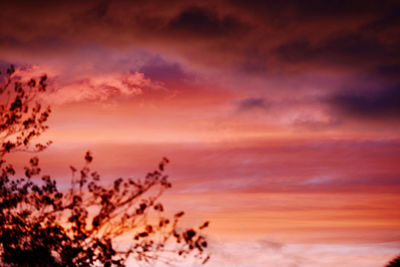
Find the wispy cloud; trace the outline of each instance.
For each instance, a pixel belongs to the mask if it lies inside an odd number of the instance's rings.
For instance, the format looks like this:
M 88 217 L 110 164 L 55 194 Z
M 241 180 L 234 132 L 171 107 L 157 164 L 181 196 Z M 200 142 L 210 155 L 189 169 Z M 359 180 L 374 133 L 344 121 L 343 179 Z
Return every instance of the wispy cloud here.
M 144 73 L 136 72 L 122 74 L 118 72 L 114 73 L 91 73 L 90 71 L 86 73 L 81 73 L 77 80 L 64 81 L 59 77 L 63 74 L 53 69 L 35 65 L 31 66 L 18 67 L 14 76 L 23 80 L 30 79 L 30 77 L 39 77 L 45 73 L 49 79 L 49 89 L 44 100 L 49 103 L 58 105 L 59 104 L 78 102 L 103 102 L 114 98 L 123 97 L 132 97 L 144 94 L 145 92 L 154 91 L 167 90 L 162 82 L 157 82 L 145 77 Z

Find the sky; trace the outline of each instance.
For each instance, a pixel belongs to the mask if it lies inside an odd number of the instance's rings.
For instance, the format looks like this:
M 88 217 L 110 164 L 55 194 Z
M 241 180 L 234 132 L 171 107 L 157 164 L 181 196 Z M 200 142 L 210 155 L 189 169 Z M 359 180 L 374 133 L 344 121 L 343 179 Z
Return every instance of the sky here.
M 54 144 L 40 155 L 42 164 L 52 175 L 69 181 L 69 165 L 82 163 L 82 156 L 88 148 L 94 155 L 94 166 L 109 180 L 122 176 L 140 177 L 153 168 L 164 155 L 172 161 L 168 169 L 173 188 L 163 196 L 168 210 L 188 210 L 188 224 L 208 219 L 212 223 L 207 231 L 212 257 L 207 266 L 381 266 L 400 252 L 400 117 L 400 1 L 332 1 L 312 0 L 264 1 L 250 0 L 192 1 L 160 0 L 138 1 L 6 1 L 0 1 L 0 68 L 15 64 L 20 77 L 35 77 L 46 73 L 49 78 L 48 93 L 40 100 L 52 107 L 48 131 L 40 138 L 53 140 Z M 27 156 L 19 155 L 13 160 L 23 162 Z

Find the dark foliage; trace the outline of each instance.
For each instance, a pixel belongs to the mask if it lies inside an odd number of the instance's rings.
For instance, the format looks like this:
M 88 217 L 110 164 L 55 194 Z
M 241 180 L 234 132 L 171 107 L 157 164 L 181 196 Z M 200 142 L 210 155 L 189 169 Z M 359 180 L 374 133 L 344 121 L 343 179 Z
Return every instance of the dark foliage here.
M 15 69 L 12 65 L 3 75 L 4 85 L 0 86 L 0 140 L 1 144 L 0 151 L 0 158 L 3 158 L 4 155 L 13 151 L 29 150 L 42 151 L 51 143 L 42 144 L 38 143 L 32 149 L 30 146 L 32 139 L 38 136 L 48 128 L 45 124 L 51 112 L 50 107 L 43 109 L 40 103 L 36 100 L 36 96 L 40 93 L 45 92 L 47 75 L 40 77 L 39 82 L 31 78 L 25 85 L 13 76 Z
M 88 151 L 84 157 L 85 165 L 80 169 L 71 166 L 72 176 L 70 189 L 66 191 L 59 190 L 56 180 L 47 175 L 42 175 L 38 157 L 31 158 L 29 164 L 25 169 L 25 176 L 17 179 L 14 167 L 5 161 L 5 156 L 13 151 L 24 150 L 33 151 L 30 147 L 31 139 L 40 135 L 47 127 L 45 123 L 50 112 L 49 108 L 41 112 L 41 105 L 33 102 L 37 94 L 46 91 L 46 76 L 41 77 L 38 83 L 33 79 L 26 84 L 13 80 L 14 67 L 10 67 L 6 74 L 5 85 L 1 88 L 0 97 L 5 96 L 5 102 L 1 106 L 1 119 L 0 190 L 0 260 L 2 266 L 123 266 L 129 258 L 140 262 L 173 261 L 185 257 L 195 257 L 204 263 L 208 261 L 207 242 L 201 231 L 208 226 L 208 221 L 196 228 L 183 229 L 177 224 L 185 212 L 179 212 L 169 218 L 164 213 L 164 206 L 158 199 L 164 191 L 172 186 L 163 170 L 169 161 L 163 157 L 157 169 L 138 180 L 118 178 L 109 186 L 102 185 L 98 172 L 90 170 L 90 164 L 93 160 L 92 154 Z M 42 151 L 48 144 L 35 145 L 34 151 Z
M 394 258 L 386 265 L 384 266 L 387 267 L 400 267 L 400 255 Z

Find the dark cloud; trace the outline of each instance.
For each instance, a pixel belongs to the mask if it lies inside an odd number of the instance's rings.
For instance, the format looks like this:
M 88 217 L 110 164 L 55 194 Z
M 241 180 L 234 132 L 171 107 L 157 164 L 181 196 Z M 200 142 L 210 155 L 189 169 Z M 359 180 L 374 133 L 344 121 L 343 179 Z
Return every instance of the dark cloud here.
M 110 0 L 102 0 L 104 1 L 100 1 L 100 3 L 92 9 L 91 8 L 91 12 L 99 18 L 102 18 L 106 16 L 110 3 Z
M 140 68 L 139 71 L 142 72 L 153 80 L 162 81 L 178 81 L 186 79 L 190 77 L 190 75 L 184 72 L 180 64 L 178 63 L 168 62 L 161 57 L 157 56 L 148 61 L 145 65 Z
M 308 61 L 315 57 L 314 49 L 311 46 L 310 42 L 307 40 L 296 40 L 291 42 L 280 45 L 275 51 L 278 56 L 281 60 L 293 63 L 301 61 Z
M 275 90 L 273 86 L 264 86 L 263 82 L 277 80 L 281 83 L 287 82 L 295 90 L 301 87 L 289 80 L 300 73 L 313 74 L 322 68 L 339 70 L 346 75 L 364 73 L 381 80 L 381 87 L 365 91 L 363 86 L 353 86 L 351 91 L 341 92 L 342 87 L 326 89 L 340 92 L 323 101 L 333 107 L 338 114 L 357 114 L 361 116 L 394 116 L 398 111 L 398 93 L 400 57 L 399 51 L 400 42 L 398 38 L 400 2 L 388 0 L 379 2 L 355 0 L 344 1 L 302 0 L 279 1 L 265 0 L 254 1 L 230 0 L 212 2 L 184 1 L 106 1 L 71 1 L 67 2 L 33 1 L 0 1 L 0 56 L 8 60 L 14 55 L 29 59 L 69 55 L 79 51 L 86 54 L 84 48 L 96 46 L 119 52 L 125 49 L 141 49 L 161 54 L 167 54 L 180 63 L 165 62 L 161 59 L 155 59 L 142 65 L 140 70 L 153 79 L 158 80 L 187 79 L 184 63 L 199 69 L 218 69 L 229 78 L 234 76 L 248 78 L 250 74 L 261 81 L 255 85 L 262 90 Z M 238 110 L 267 109 L 270 103 L 262 98 L 247 98 L 237 103 Z M 359 76 L 353 75 L 349 80 L 358 80 Z M 100 54 L 92 58 L 102 58 Z
M 266 99 L 262 98 L 245 98 L 247 99 L 243 99 L 238 102 L 238 110 L 241 111 L 245 111 L 257 109 L 268 109 L 270 105 L 270 104 Z
M 373 72 L 377 73 L 377 74 L 386 78 L 399 79 L 400 75 L 400 63 L 398 64 L 386 64 L 376 67 L 376 68 Z
M 275 51 L 279 58 L 284 61 L 291 63 L 304 62 L 316 62 L 320 64 L 333 65 L 342 65 L 355 66 L 366 63 L 372 64 L 378 62 L 398 60 L 400 59 L 398 52 L 397 45 L 390 44 L 386 45 L 372 36 L 364 36 L 361 34 L 352 33 L 352 34 L 339 35 L 322 41 L 316 44 L 312 44 L 308 39 L 298 40 L 280 45 Z
M 238 64 L 237 69 L 241 72 L 248 73 L 246 74 L 251 74 L 260 75 L 265 74 L 268 69 L 268 63 L 266 58 L 262 51 L 258 51 L 254 49 L 250 52 L 245 53 L 244 57 L 243 58 Z
M 7 35 L 3 35 L 1 36 L 0 37 L 0 46 L 18 46 L 22 43 L 13 36 Z
M 389 12 L 394 7 L 399 7 L 400 5 L 398 1 L 394 0 L 386 0 L 382 1 L 378 4 L 373 1 L 354 0 L 344 1 L 302 0 L 289 0 L 285 1 L 263 0 L 231 0 L 230 2 L 243 8 L 262 14 L 268 14 L 272 13 L 278 15 L 279 13 L 283 13 L 290 11 L 293 16 L 300 17 L 306 17 L 310 19 L 317 17 L 354 15 L 361 14 L 382 13 Z
M 0 8 L 4 11 L 0 19 L 0 48 L 24 49 L 27 54 L 29 49 L 41 47 L 43 51 L 61 48 L 65 50 L 94 43 L 115 48 L 131 46 L 142 48 L 163 49 L 196 61 L 195 64 L 214 64 L 218 66 L 230 66 L 235 70 L 261 75 L 267 69 L 273 73 L 275 69 L 283 72 L 287 69 L 278 63 L 294 65 L 303 62 L 333 64 L 358 68 L 365 63 L 381 65 L 385 62 L 393 64 L 399 61 L 398 51 L 399 41 L 394 32 L 388 32 L 389 27 L 394 31 L 399 20 L 397 16 L 400 4 L 398 1 L 383 1 L 378 4 L 372 1 L 319 1 L 315 0 L 295 1 L 255 1 L 227 0 L 212 4 L 189 1 L 147 1 L 143 3 L 123 1 L 105 1 L 75 1 L 55 3 L 44 1 L 27 2 L 19 1 L 1 1 Z M 196 43 L 188 44 L 189 40 L 196 39 Z M 275 55 L 278 62 L 271 60 Z
M 364 118 L 365 119 L 400 119 L 400 84 L 389 88 L 384 88 L 376 90 L 364 90 L 360 91 L 359 89 L 347 90 L 346 92 L 338 93 L 328 99 L 328 103 L 332 105 L 337 112 L 342 113 L 348 116 Z
M 362 30 L 380 32 L 389 29 L 398 27 L 400 24 L 399 11 L 400 13 L 400 2 L 396 0 L 396 2 L 391 4 L 391 5 L 386 6 L 389 8 L 385 11 L 385 13 L 380 16 L 377 16 L 377 18 L 372 20 L 368 23 L 367 23 L 361 28 Z
M 231 15 L 221 16 L 214 10 L 208 8 L 193 6 L 186 8 L 179 13 L 176 17 L 172 18 L 168 24 L 167 28 L 169 31 L 194 35 L 209 36 L 221 36 L 233 34 L 236 34 L 244 28 L 244 24 L 235 17 Z

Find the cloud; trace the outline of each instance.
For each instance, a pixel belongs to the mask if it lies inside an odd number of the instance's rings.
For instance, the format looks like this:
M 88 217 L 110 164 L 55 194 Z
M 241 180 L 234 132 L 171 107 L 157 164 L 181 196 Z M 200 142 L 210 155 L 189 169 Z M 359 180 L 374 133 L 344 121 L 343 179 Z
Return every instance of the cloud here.
M 306 116 L 299 120 L 285 119 L 308 128 L 329 128 L 346 119 L 349 114 L 354 119 L 371 115 L 376 118 L 386 115 L 393 117 L 397 114 L 397 95 L 395 85 L 400 83 L 398 68 L 400 64 L 398 33 L 400 22 L 397 15 L 400 10 L 398 1 L 385 1 L 378 3 L 353 0 L 342 2 L 334 1 L 328 2 L 311 0 L 301 1 L 291 0 L 287 2 L 227 0 L 216 3 L 190 1 L 148 1 L 140 4 L 118 1 L 83 2 L 73 1 L 67 4 L 55 4 L 50 2 L 45 5 L 20 1 L 1 1 L 0 9 L 7 10 L 0 18 L 1 25 L 7 25 L 0 29 L 0 57 L 8 62 L 39 63 L 52 61 L 56 65 L 75 57 L 98 63 L 96 69 L 103 68 L 105 74 L 140 72 L 153 80 L 197 79 L 199 72 L 209 84 L 229 90 L 248 88 L 250 92 L 240 96 L 245 99 L 238 104 L 238 110 L 271 109 L 268 103 L 261 99 L 250 99 L 252 95 L 268 96 L 268 99 L 274 99 L 276 94 L 289 108 L 289 101 L 306 91 L 311 92 L 318 91 L 331 97 L 319 99 L 321 103 L 320 111 L 331 108 L 335 117 L 322 123 L 310 121 Z M 77 82 L 79 86 L 98 87 L 99 96 L 92 92 L 81 96 L 88 99 L 102 99 L 102 95 L 114 95 L 115 82 L 105 81 L 101 84 L 96 80 L 79 77 L 79 82 L 72 77 L 70 83 Z M 380 80 L 380 84 L 368 95 L 361 84 L 356 84 L 365 73 Z M 162 58 L 138 63 L 134 62 L 133 50 L 146 52 L 153 55 L 158 54 Z M 343 93 L 343 82 L 352 81 L 351 93 Z M 316 81 L 302 80 L 301 77 L 322 74 Z M 70 64 L 70 68 L 77 68 L 87 63 L 76 60 L 80 64 Z M 312 101 L 311 97 L 303 102 L 303 107 Z M 114 61 L 117 53 L 120 61 Z M 95 55 L 93 47 L 98 47 Z M 117 88 L 125 88 L 123 83 Z
M 213 242 L 213 256 L 208 264 L 213 267 L 216 266 L 243 266 L 247 267 L 254 266 L 285 267 L 316 267 L 325 266 L 329 267 L 344 266 L 381 266 L 387 261 L 388 255 L 395 255 L 397 243 L 385 243 L 369 242 L 361 239 L 359 243 L 339 242 L 330 236 L 337 235 L 337 231 L 330 229 L 326 229 L 323 233 L 319 232 L 320 236 L 315 235 L 315 231 L 310 231 L 307 242 L 290 243 L 286 244 L 279 250 L 272 250 L 267 247 L 259 246 L 260 242 L 248 242 L 242 241 L 232 242 Z M 317 243 L 321 238 L 324 242 L 330 237 L 328 244 L 323 244 Z
M 93 76 L 70 83 L 62 86 L 52 94 L 49 96 L 57 103 L 79 102 L 92 101 L 105 101 L 119 96 L 130 97 L 140 95 L 149 90 L 163 90 L 165 89 L 161 83 L 154 82 L 147 78 L 145 78 L 143 73 L 134 72 L 136 73 L 120 74 L 112 74 L 97 76 Z
M 285 244 L 280 242 L 268 240 L 266 239 L 261 239 L 263 240 L 259 240 L 258 243 L 262 248 L 271 250 L 276 251 L 281 251 Z
M 103 1 L 99 1 L 97 5 L 96 5 L 87 12 L 88 15 L 91 15 L 95 17 L 100 19 L 105 17 L 106 16 L 111 3 L 111 1 L 109 0 L 101 0 Z
M 235 17 L 231 15 L 221 16 L 214 10 L 207 8 L 195 6 L 190 6 L 181 11 L 176 17 L 172 18 L 168 24 L 167 28 L 169 31 L 181 33 L 183 34 L 198 35 L 206 37 L 218 37 L 226 35 L 234 35 L 238 34 L 238 31 L 242 31 L 244 25 Z
M 152 79 L 164 81 L 178 81 L 190 79 L 190 75 L 183 70 L 181 64 L 174 62 L 169 62 L 165 60 L 160 56 L 156 56 L 149 60 L 142 66 L 138 70 L 143 73 Z
M 400 64 L 384 64 L 378 67 L 373 71 L 380 75 L 386 78 L 388 78 L 394 80 L 398 79 L 399 76 L 400 78 Z
M 356 0 L 352 0 L 345 3 L 308 0 L 304 2 L 300 1 L 293 1 L 279 3 L 275 1 L 243 1 L 239 0 L 223 1 L 213 4 L 202 3 L 201 5 L 194 1 L 173 1 L 168 4 L 153 0 L 139 5 L 124 1 L 74 2 L 63 5 L 48 4 L 43 6 L 18 1 L 2 3 L 1 8 L 8 11 L 0 18 L 2 25 L 13 25 L 13 27 L 3 27 L 0 31 L 2 38 L 0 45 L 5 50 L 16 50 L 24 52 L 40 50 L 44 53 L 51 53 L 51 50 L 72 50 L 83 45 L 95 43 L 118 49 L 122 47 L 132 46 L 140 48 L 158 49 L 179 55 L 190 61 L 195 60 L 194 64 L 217 64 L 221 66 L 231 65 L 234 70 L 266 71 L 284 71 L 288 68 L 276 63 L 295 63 L 301 60 L 327 60 L 326 64 L 335 64 L 360 66 L 360 61 L 365 62 L 372 58 L 381 63 L 396 54 L 398 42 L 394 37 L 398 20 L 395 15 L 400 8 L 396 1 L 386 1 L 382 4 L 366 3 Z M 189 38 L 192 43 L 188 46 Z M 273 60 L 274 55 L 277 61 Z
M 266 99 L 262 98 L 246 98 L 241 100 L 240 100 L 237 105 L 238 105 L 238 110 L 241 111 L 247 111 L 257 109 L 268 109 L 270 105 L 268 101 Z
M 355 117 L 366 119 L 372 119 L 399 118 L 400 112 L 400 84 L 387 88 L 380 88 L 377 90 L 353 90 L 349 89 L 344 92 L 340 92 L 332 96 L 328 100 L 329 104 L 331 104 L 336 111 L 345 115 Z
M 33 65 L 31 66 L 22 66 L 17 68 L 14 76 L 24 81 L 32 77 L 36 78 L 46 74 L 49 78 L 49 88 L 44 100 L 53 104 L 62 104 L 76 102 L 85 102 L 90 101 L 101 102 L 122 96 L 127 97 L 132 97 L 144 94 L 144 92 L 166 90 L 163 83 L 154 81 L 145 77 L 144 73 L 136 72 L 132 72 L 123 74 L 119 73 L 95 73 L 85 72 L 77 79 L 67 81 L 60 79 L 61 73 L 59 71 L 41 66 Z
M 361 34 L 351 33 L 349 34 L 342 34 L 326 39 L 314 44 L 311 44 L 310 40 L 306 39 L 297 40 L 280 45 L 275 51 L 280 59 L 286 62 L 294 63 L 299 62 L 315 62 L 322 65 L 360 66 L 362 64 L 376 64 L 376 62 L 388 62 L 399 59 L 396 47 L 397 45 L 390 45 L 383 43 L 374 36 L 364 36 Z
M 388 0 L 384 1 L 379 5 L 373 2 L 367 2 L 360 0 L 338 1 L 332 1 L 300 0 L 279 1 L 267 0 L 230 0 L 229 2 L 242 8 L 242 10 L 247 10 L 255 13 L 261 16 L 282 14 L 284 15 L 291 14 L 289 15 L 298 19 L 300 18 L 304 20 L 312 20 L 319 19 L 323 17 L 338 17 L 353 16 L 371 14 L 378 14 L 379 17 L 387 14 L 399 9 L 400 5 L 397 1 Z M 286 21 L 286 23 L 292 23 L 292 21 Z

